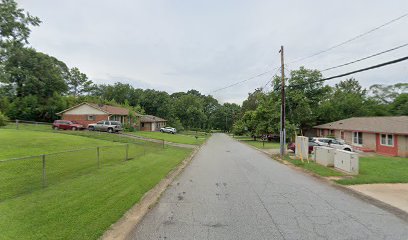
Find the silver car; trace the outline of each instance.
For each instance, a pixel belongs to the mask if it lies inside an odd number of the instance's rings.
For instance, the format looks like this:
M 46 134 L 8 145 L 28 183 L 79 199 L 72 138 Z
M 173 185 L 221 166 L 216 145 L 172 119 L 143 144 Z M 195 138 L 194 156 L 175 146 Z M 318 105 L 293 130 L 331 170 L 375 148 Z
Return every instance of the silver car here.
M 170 127 L 163 127 L 165 128 L 161 128 L 160 131 L 160 132 L 165 133 L 169 133 L 174 134 L 178 131 L 174 128 Z
M 331 147 L 337 149 L 349 151 L 354 151 L 354 150 L 351 145 L 346 144 L 343 142 L 342 141 L 330 138 L 318 137 L 314 138 L 313 137 L 311 141 L 312 141 L 318 144 L 318 145 Z
M 120 122 L 119 121 L 115 121 L 103 120 L 105 121 L 100 121 L 94 124 L 90 124 L 88 125 L 88 129 L 92 131 L 103 131 L 111 133 L 122 131 L 122 126 Z

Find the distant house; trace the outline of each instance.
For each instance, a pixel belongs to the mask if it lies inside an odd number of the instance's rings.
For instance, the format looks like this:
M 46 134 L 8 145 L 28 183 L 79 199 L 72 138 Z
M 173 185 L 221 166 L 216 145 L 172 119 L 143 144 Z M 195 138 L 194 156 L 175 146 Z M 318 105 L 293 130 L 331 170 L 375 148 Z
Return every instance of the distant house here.
M 166 126 L 167 120 L 151 115 L 143 115 L 140 120 L 140 130 L 143 131 L 159 131 L 160 129 L 161 128 Z
M 347 143 L 352 145 L 357 149 L 364 151 L 373 151 L 383 155 L 408 157 L 408 116 L 394 116 L 390 117 L 359 117 L 351 118 L 315 126 L 317 136 L 334 136 L 339 139 L 343 139 Z
M 138 125 L 138 119 L 142 115 L 135 113 L 131 114 L 129 110 L 125 108 L 108 105 L 100 104 L 88 103 L 84 102 L 60 112 L 56 114 L 62 117 L 60 119 L 66 120 L 75 121 L 84 125 L 85 126 L 92 123 L 95 123 L 102 120 L 106 120 L 119 121 L 123 124 L 129 123 Z

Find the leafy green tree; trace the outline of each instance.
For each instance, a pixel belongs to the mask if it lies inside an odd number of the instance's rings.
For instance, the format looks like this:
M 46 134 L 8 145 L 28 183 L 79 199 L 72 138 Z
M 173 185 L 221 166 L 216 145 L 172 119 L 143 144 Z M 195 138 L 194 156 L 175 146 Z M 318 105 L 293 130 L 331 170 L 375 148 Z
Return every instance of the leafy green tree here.
M 20 48 L 11 54 L 5 63 L 5 70 L 9 76 L 8 82 L 3 83 L 10 87 L 16 89 L 16 97 L 23 97 L 31 95 L 34 95 L 45 98 L 53 96 L 54 92 L 62 94 L 66 92 L 68 88 L 66 82 L 66 78 L 68 75 L 68 69 L 64 63 L 55 58 L 40 52 L 38 52 L 31 48 Z
M 77 68 L 75 67 L 76 68 L 71 68 L 69 71 L 69 75 L 67 81 L 67 82 L 69 89 L 69 93 L 76 97 L 85 93 L 89 93 L 92 89 L 93 85 L 93 81 L 87 79 L 89 78 Z
M 22 9 L 18 8 L 16 1 L 12 0 L 1 0 L 0 3 L 0 46 L 5 48 L 7 44 L 14 43 L 28 43 L 28 38 L 31 31 L 29 26 L 38 26 L 41 22 L 39 18 L 32 16 L 27 12 L 27 13 Z
M 391 112 L 396 115 L 403 115 L 408 116 L 408 93 L 403 93 L 401 94 L 395 98 L 394 102 L 391 105 Z

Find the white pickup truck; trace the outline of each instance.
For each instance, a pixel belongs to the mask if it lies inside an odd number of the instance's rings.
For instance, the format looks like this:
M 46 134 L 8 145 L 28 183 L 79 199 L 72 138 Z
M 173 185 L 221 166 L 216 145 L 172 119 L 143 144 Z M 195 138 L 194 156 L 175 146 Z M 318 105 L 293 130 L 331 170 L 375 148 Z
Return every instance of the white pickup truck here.
M 174 128 L 170 127 L 163 127 L 165 128 L 161 128 L 160 131 L 160 132 L 165 133 L 169 133 L 174 134 L 178 131 Z

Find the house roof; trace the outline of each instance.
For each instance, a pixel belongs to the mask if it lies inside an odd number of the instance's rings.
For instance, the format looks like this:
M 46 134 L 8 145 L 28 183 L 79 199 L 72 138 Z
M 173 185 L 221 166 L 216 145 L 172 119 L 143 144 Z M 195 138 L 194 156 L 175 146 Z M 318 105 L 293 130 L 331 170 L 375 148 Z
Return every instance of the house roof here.
M 167 120 L 151 115 L 143 115 L 140 120 L 140 121 L 145 123 L 148 122 L 166 122 Z
M 129 115 L 129 110 L 125 108 L 108 105 L 91 103 L 84 102 L 80 104 L 79 104 L 65 110 L 58 113 L 56 114 L 59 115 L 63 113 L 76 108 L 80 106 L 85 104 L 99 110 L 104 112 L 110 115 L 121 115 L 125 116 Z M 142 116 L 140 115 L 136 113 L 137 116 Z
M 408 135 L 408 116 L 392 116 L 388 117 L 355 117 L 337 121 L 316 126 L 313 128 L 326 129 L 346 130 L 367 132 L 384 133 L 388 133 L 397 134 Z
M 89 103 L 89 105 L 93 107 L 104 111 L 109 113 L 113 115 L 125 115 L 125 116 L 129 115 L 129 110 L 125 108 L 108 105 L 100 104 Z

